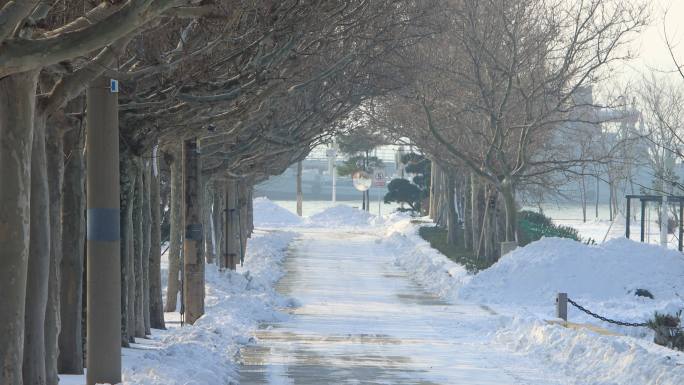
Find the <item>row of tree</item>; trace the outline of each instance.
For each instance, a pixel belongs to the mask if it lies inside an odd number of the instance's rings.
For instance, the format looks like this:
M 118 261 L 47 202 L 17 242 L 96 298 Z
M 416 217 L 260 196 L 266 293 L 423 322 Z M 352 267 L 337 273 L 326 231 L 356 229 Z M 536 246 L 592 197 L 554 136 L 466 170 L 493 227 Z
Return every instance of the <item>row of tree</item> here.
M 597 151 L 589 151 L 581 143 L 587 136 L 587 127 L 600 130 L 601 120 L 594 114 L 589 121 L 583 112 L 589 110 L 619 108 L 625 105 L 619 99 L 603 105 L 581 97 L 610 75 L 612 69 L 629 58 L 628 45 L 645 24 L 648 13 L 644 4 L 605 0 L 594 0 L 578 2 L 532 0 L 528 1 L 465 0 L 444 3 L 443 10 L 434 20 L 438 32 L 431 38 L 405 48 L 403 65 L 398 71 L 396 91 L 365 105 L 369 121 L 397 138 L 407 138 L 432 160 L 430 214 L 450 229 L 448 237 L 451 242 L 461 242 L 478 256 L 493 261 L 500 256 L 500 242 L 515 242 L 517 238 L 517 216 L 520 193 L 542 189 L 547 192 L 565 181 L 568 175 L 581 175 L 588 166 L 601 166 L 615 159 L 624 160 L 624 148 L 616 142 Z
M 88 384 L 120 382 L 120 348 L 164 324 L 161 300 L 160 249 L 163 228 L 168 233 L 170 266 L 166 310 L 174 309 L 180 291 L 186 322 L 193 323 L 203 312 L 205 263 L 215 263 L 225 269 L 234 268 L 244 254 L 251 228 L 251 187 L 301 159 L 339 127 L 349 113 L 370 98 L 387 93 L 397 52 L 429 36 L 423 33 L 434 11 L 431 2 L 361 1 L 298 1 L 256 2 L 173 0 L 62 1 L 58 2 L 0 0 L 0 260 L 0 305 L 6 317 L 0 329 L 0 383 L 11 385 L 57 384 L 57 373 L 81 373 L 87 365 Z

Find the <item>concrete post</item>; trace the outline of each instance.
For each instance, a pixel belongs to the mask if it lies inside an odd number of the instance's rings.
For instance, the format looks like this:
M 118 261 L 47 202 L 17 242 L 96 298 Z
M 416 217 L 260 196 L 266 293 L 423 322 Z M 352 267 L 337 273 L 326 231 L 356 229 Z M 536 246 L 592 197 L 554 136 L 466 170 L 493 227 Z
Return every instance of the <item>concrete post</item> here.
M 86 141 L 87 163 L 87 334 L 87 385 L 103 383 L 121 383 L 121 336 L 120 241 L 119 144 L 118 95 L 110 90 L 110 80 L 101 77 L 91 83 L 87 91 L 87 137 Z
M 501 242 L 501 257 L 516 249 L 518 245 L 516 241 L 509 241 L 505 242 Z
M 567 293 L 559 293 L 557 294 L 556 305 L 556 317 L 564 320 L 565 321 L 569 320 L 568 319 L 568 313 L 567 311 L 568 297 Z

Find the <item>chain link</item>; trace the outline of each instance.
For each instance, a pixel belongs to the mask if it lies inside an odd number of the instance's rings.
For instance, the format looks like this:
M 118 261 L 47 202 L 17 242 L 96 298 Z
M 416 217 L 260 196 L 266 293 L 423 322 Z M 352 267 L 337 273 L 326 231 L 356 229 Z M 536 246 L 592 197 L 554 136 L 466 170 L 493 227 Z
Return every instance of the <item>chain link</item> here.
M 620 321 L 607 318 L 599 315 L 583 307 L 574 301 L 569 298 L 566 300 L 575 307 L 581 311 L 593 317 L 606 322 L 622 326 L 635 327 L 643 327 L 648 326 L 648 323 L 633 323 Z

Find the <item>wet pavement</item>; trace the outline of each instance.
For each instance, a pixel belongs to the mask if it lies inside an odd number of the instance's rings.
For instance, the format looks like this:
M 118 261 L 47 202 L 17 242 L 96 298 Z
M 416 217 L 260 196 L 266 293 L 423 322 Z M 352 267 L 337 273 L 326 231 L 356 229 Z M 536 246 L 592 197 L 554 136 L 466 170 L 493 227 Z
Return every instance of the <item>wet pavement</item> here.
M 304 385 L 351 384 L 563 384 L 562 380 L 552 379 L 534 366 L 482 341 L 488 323 L 496 317 L 486 308 L 474 305 L 459 305 L 449 304 L 426 292 L 411 280 L 402 269 L 394 265 L 394 258 L 376 236 L 340 231 L 308 231 L 294 242 L 285 263 L 286 274 L 278 285 L 279 292 L 296 299 L 298 306 L 284 311 L 291 313 L 286 321 L 262 325 L 256 335 L 258 342 L 242 349 L 240 376 L 242 385 L 263 384 L 299 384 Z

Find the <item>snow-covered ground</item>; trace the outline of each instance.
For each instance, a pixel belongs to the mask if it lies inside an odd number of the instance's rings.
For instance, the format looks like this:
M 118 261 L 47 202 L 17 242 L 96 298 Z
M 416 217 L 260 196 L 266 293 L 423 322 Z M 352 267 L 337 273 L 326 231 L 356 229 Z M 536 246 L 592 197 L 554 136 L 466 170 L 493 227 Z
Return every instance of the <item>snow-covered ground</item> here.
M 595 324 L 617 332 L 623 336 L 604 336 L 588 330 L 574 330 L 546 323 L 555 317 L 555 297 L 557 292 L 566 292 L 579 303 L 600 314 L 625 321 L 642 322 L 652 316 L 655 310 L 672 313 L 684 307 L 680 294 L 684 292 L 684 258 L 676 251 L 623 239 L 615 239 L 599 246 L 590 246 L 564 239 L 544 239 L 509 253 L 489 269 L 470 276 L 463 267 L 454 263 L 433 249 L 417 235 L 417 226 L 405 220 L 389 226 L 385 242 L 395 249 L 397 263 L 410 272 L 417 281 L 450 301 L 483 304 L 507 318 L 506 324 L 493 330 L 489 338 L 516 353 L 528 356 L 533 360 L 544 361 L 586 384 L 684 384 L 684 354 L 652 344 L 652 332 L 645 328 L 616 327 L 592 318 L 570 307 L 569 318 L 574 322 Z M 654 296 L 654 300 L 634 296 L 634 289 L 648 289 Z
M 293 291 L 288 299 L 275 291 L 274 286 L 283 274 L 283 263 L 288 245 L 301 232 L 313 234 L 318 231 L 346 236 L 361 234 L 376 239 L 369 252 L 376 256 L 385 255 L 425 290 L 463 308 L 470 306 L 487 309 L 487 313 L 477 315 L 477 322 L 468 322 L 456 315 L 453 325 L 446 329 L 455 336 L 467 335 L 472 343 L 487 349 L 488 367 L 501 369 L 519 380 L 514 383 L 527 384 L 526 378 L 541 378 L 550 373 L 548 383 L 587 385 L 667 385 L 684 384 L 684 354 L 652 344 L 652 332 L 645 328 L 616 327 L 591 318 L 571 307 L 568 316 L 573 322 L 594 324 L 620 334 L 616 336 L 599 334 L 587 329 L 570 329 L 546 322 L 554 318 L 554 300 L 557 292 L 564 292 L 584 306 L 603 315 L 626 321 L 643 322 L 656 311 L 672 313 L 684 307 L 680 293 L 684 292 L 684 259 L 679 252 L 619 238 L 624 230 L 614 224 L 605 243 L 593 247 L 564 239 L 544 239 L 510 253 L 489 269 L 473 275 L 432 248 L 416 234 L 419 224 L 404 214 L 391 214 L 381 218 L 345 205 L 334 206 L 303 219 L 267 199 L 256 199 L 255 204 L 255 223 L 258 229 L 249 244 L 245 267 L 235 272 L 219 272 L 212 265 L 207 268 L 206 314 L 195 325 L 182 327 L 171 322 L 167 331 L 154 331 L 152 337 L 124 350 L 124 383 L 144 385 L 179 384 L 237 384 L 241 346 L 253 351 L 257 342 L 253 337 L 261 323 L 273 324 L 288 319 L 282 308 L 302 305 Z M 608 230 L 607 222 L 591 222 L 579 228 L 582 235 L 597 239 Z M 64 376 L 62 384 L 83 384 L 83 376 Z M 634 296 L 635 289 L 649 289 L 655 299 Z M 167 320 L 176 320 L 177 314 L 168 312 Z M 518 365 L 534 377 L 521 374 Z M 347 241 L 336 244 L 352 247 Z M 425 320 L 434 328 L 435 320 Z M 345 250 L 334 251 L 344 256 Z M 351 312 L 354 306 L 344 307 Z
M 214 265 L 208 265 L 206 272 L 206 288 L 205 314 L 194 325 L 181 327 L 176 323 L 167 323 L 167 330 L 154 330 L 151 339 L 137 339 L 138 343 L 129 348 L 123 349 L 123 383 L 134 385 L 209 384 L 237 384 L 236 359 L 240 346 L 253 343 L 252 336 L 259 322 L 276 320 L 283 316 L 279 309 L 291 305 L 290 300 L 278 294 L 272 287 L 282 275 L 281 262 L 286 253 L 286 249 L 296 233 L 283 231 L 257 231 L 250 241 L 244 267 L 239 267 L 237 272 L 219 272 Z M 83 385 L 85 381 L 83 376 L 62 376 L 61 385 Z M 178 319 L 177 313 L 167 313 L 166 321 Z

